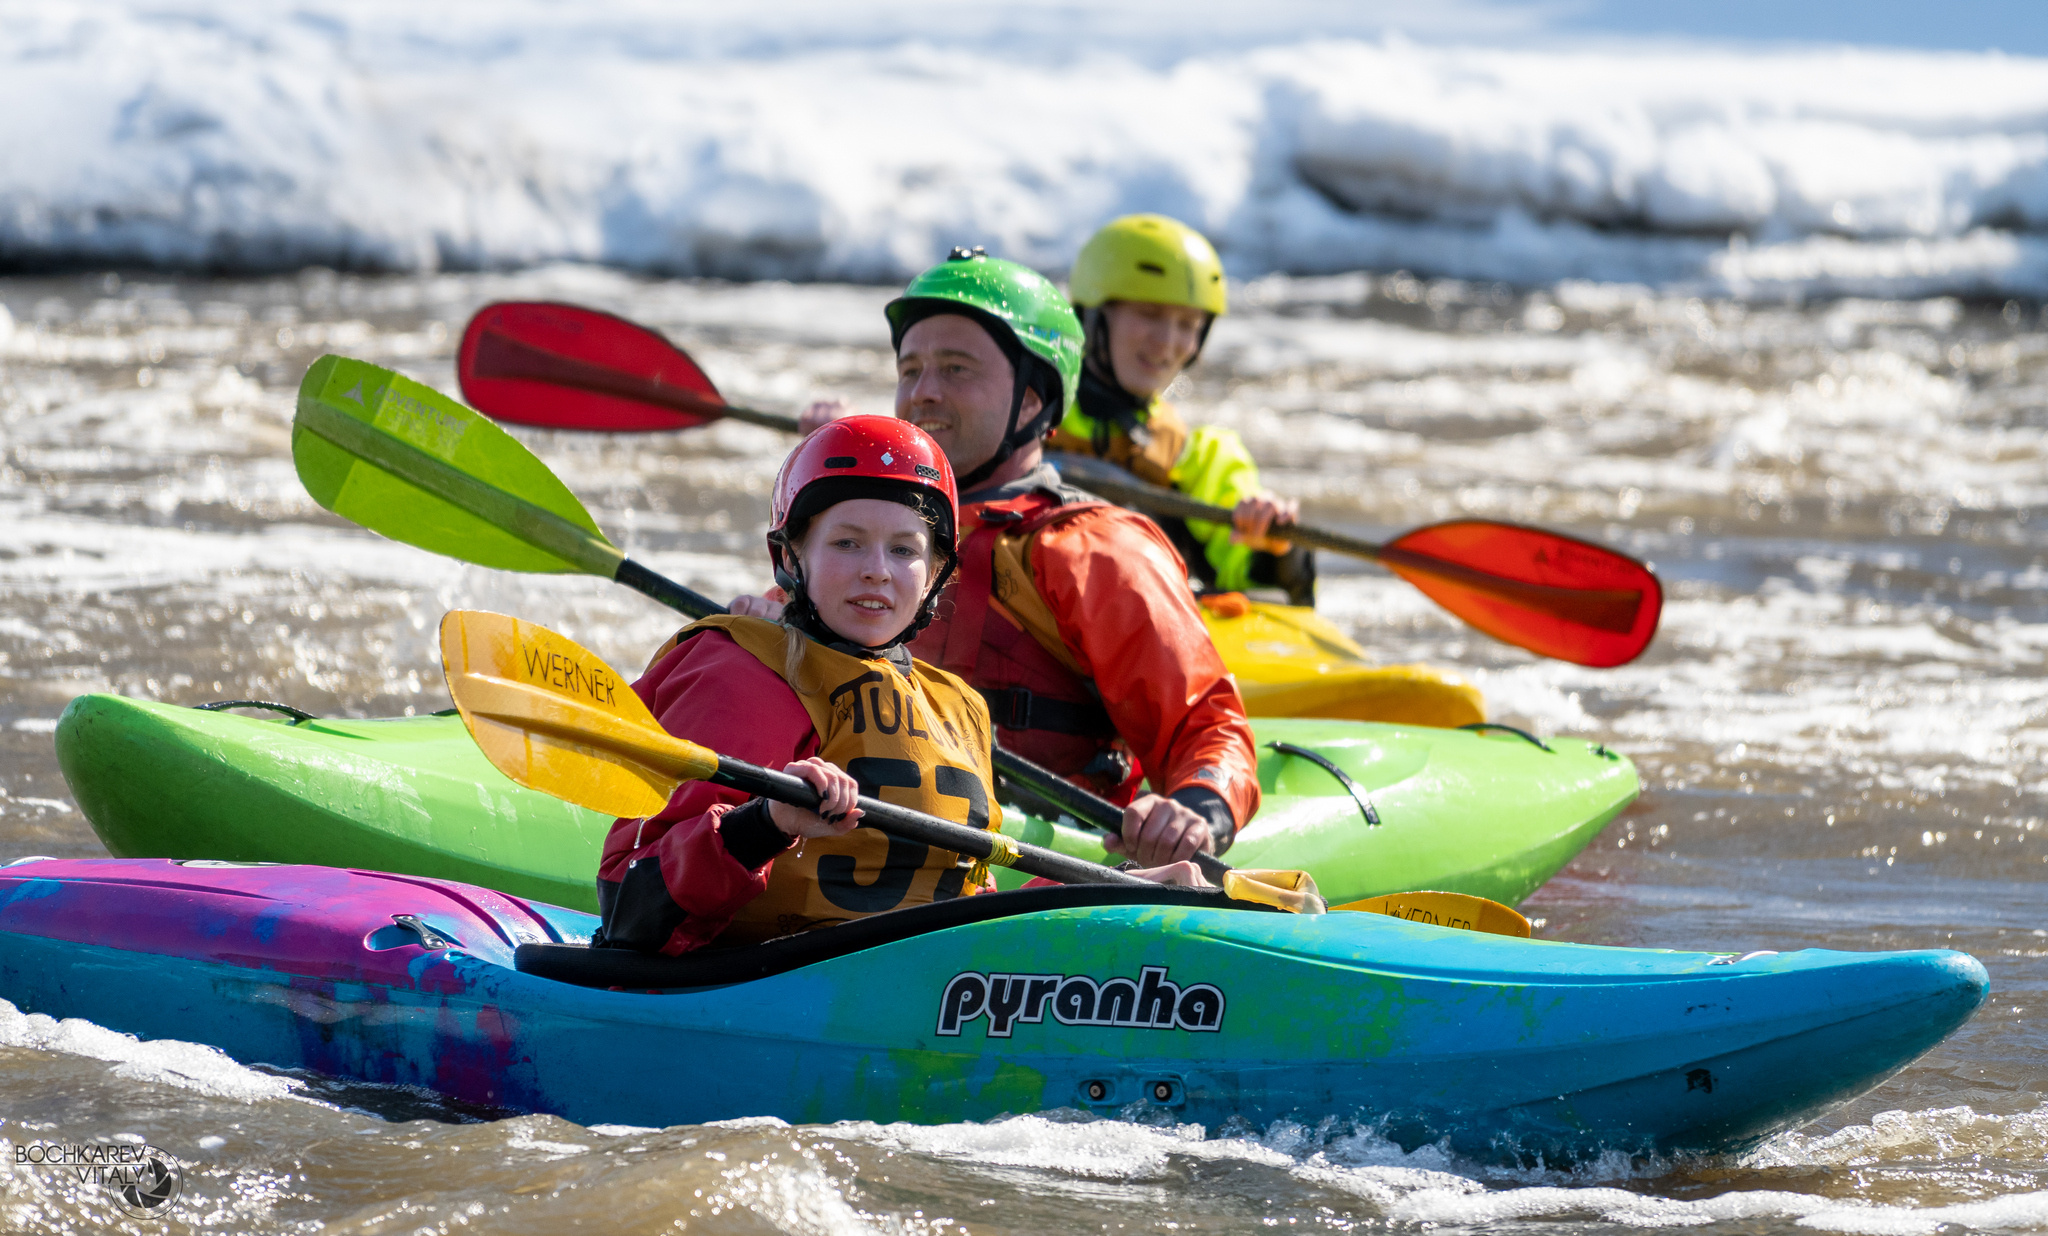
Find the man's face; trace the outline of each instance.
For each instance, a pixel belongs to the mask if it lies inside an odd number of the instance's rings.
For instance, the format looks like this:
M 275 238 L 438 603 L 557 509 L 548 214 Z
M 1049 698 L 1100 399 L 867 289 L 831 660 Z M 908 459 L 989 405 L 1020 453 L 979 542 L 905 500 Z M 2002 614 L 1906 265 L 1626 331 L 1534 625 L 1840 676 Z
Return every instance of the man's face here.
M 943 450 L 957 474 L 965 475 L 995 456 L 1007 431 L 1015 373 L 1009 360 L 981 324 L 965 316 L 944 314 L 923 318 L 904 333 L 897 359 L 896 415 L 927 432 Z M 1025 421 L 1036 415 L 1042 404 L 1036 391 L 1026 391 L 1021 417 Z

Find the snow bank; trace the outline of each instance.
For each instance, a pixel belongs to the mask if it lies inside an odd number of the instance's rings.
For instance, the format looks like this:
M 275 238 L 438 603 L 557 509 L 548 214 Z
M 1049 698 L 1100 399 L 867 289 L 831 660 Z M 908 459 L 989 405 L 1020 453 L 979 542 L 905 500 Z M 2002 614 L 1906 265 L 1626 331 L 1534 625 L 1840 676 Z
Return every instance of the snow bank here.
M 1569 278 L 1628 281 L 1761 297 L 1823 293 L 2048 295 L 2048 61 L 1973 54 L 1597 45 L 1526 50 L 1432 46 L 1376 35 L 1315 0 L 1201 9 L 1058 7 L 1016 13 L 923 3 L 557 6 L 529 0 L 466 7 L 318 0 L 291 6 L 53 3 L 12 11 L 0 49 L 0 262 L 282 267 L 311 263 L 409 270 L 587 260 L 652 271 L 747 278 L 899 280 L 963 241 L 1057 271 L 1103 218 L 1135 208 L 1173 212 L 1212 232 L 1238 274 L 1389 268 L 1534 284 Z

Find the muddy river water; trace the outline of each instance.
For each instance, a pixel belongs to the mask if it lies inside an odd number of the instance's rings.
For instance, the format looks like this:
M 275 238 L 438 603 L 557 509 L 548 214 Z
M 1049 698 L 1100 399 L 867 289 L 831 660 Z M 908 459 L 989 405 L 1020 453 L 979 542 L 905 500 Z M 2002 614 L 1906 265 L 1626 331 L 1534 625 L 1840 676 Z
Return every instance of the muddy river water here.
M 0 1230 L 352 1232 L 972 1232 L 1301 1230 L 1867 1232 L 2048 1230 L 2048 326 L 2037 305 L 1940 300 L 1741 305 L 1593 284 L 1528 291 L 1376 274 L 1248 284 L 1177 397 L 1191 418 L 1233 425 L 1313 519 L 1376 535 L 1463 513 L 1536 522 L 1616 545 L 1657 564 L 1670 598 L 1659 637 L 1641 661 L 1612 671 L 1543 662 L 1468 631 L 1404 584 L 1369 568 L 1326 559 L 1321 607 L 1382 659 L 1458 666 L 1483 688 L 1494 717 L 1541 732 L 1599 736 L 1639 762 L 1644 796 L 1525 907 L 1548 938 L 1689 949 L 1961 948 L 1990 968 L 1993 997 L 1955 1037 L 1867 1097 L 1739 1158 L 1507 1169 L 1392 1146 L 1364 1128 L 1284 1125 L 1207 1137 L 1194 1128 L 1036 1117 L 936 1128 L 739 1121 L 661 1130 L 578 1126 L 552 1118 L 482 1119 L 431 1100 L 248 1069 L 182 1044 L 137 1044 L 83 1023 L 51 1024 L 0 1005 L 0 1141 L 144 1139 L 185 1161 L 185 1197 L 167 1223 L 127 1219 L 103 1191 L 34 1165 L 0 1164 Z M 457 606 L 520 612 L 634 666 L 677 622 L 649 601 L 596 580 L 497 575 L 374 538 L 316 508 L 294 477 L 287 444 L 293 394 L 307 363 L 330 350 L 373 360 L 452 391 L 452 346 L 470 312 L 491 299 L 545 297 L 590 303 L 662 328 L 692 351 L 733 401 L 782 408 L 831 392 L 883 412 L 891 385 L 879 287 L 659 282 L 564 266 L 509 276 L 353 277 L 322 271 L 253 280 L 102 274 L 0 279 L 0 856 L 103 854 L 56 768 L 51 730 L 69 698 L 105 690 L 184 703 L 255 695 L 323 714 L 384 715 L 446 708 L 431 637 L 441 613 Z M 727 423 L 675 437 L 523 434 L 635 557 L 714 596 L 761 584 L 767 484 L 787 442 L 766 430 Z

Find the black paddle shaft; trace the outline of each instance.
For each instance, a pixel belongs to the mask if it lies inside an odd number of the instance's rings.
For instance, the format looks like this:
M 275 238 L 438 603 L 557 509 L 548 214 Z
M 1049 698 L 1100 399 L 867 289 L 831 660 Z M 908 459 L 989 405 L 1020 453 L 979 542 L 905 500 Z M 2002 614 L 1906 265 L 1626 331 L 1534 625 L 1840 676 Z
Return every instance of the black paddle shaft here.
M 1570 614 L 1575 621 L 1601 631 L 1624 634 L 1633 629 L 1645 597 L 1641 589 L 1572 587 L 1523 581 L 1395 545 L 1386 545 L 1332 531 L 1295 524 L 1275 524 L 1269 535 L 1313 548 L 1339 552 L 1381 564 L 1391 570 L 1412 571 L 1496 599 L 1541 612 Z M 1200 502 L 1178 492 L 1140 481 L 1120 467 L 1086 456 L 1054 451 L 1048 456 L 1063 478 L 1103 498 L 1159 516 L 1230 524 L 1233 510 Z
M 861 826 L 874 826 L 890 834 L 1009 867 L 1022 872 L 1068 884 L 1149 884 L 1136 876 L 1053 851 L 1014 841 L 997 833 L 952 823 L 917 811 L 861 796 L 857 802 L 864 815 Z M 789 774 L 769 770 L 722 755 L 712 782 L 814 811 L 822 797 L 808 782 Z
M 697 592 L 652 571 L 629 559 L 621 560 L 613 579 L 692 619 L 697 619 L 729 612 L 726 607 Z

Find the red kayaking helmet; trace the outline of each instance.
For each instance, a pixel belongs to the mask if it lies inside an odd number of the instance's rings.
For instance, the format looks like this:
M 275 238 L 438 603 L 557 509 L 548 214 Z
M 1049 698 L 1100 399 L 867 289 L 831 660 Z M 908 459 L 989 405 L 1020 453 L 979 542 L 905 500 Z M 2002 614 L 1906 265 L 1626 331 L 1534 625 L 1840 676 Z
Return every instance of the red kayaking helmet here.
M 941 449 L 922 429 L 893 417 L 862 415 L 829 422 L 798 445 L 785 460 L 773 486 L 768 540 L 776 581 L 790 597 L 789 610 L 798 625 L 816 633 L 823 629 L 805 588 L 795 549 L 811 519 L 834 504 L 851 499 L 872 498 L 897 502 L 921 513 L 933 529 L 933 546 L 940 562 L 914 620 L 891 644 L 907 641 L 931 623 L 938 596 L 957 562 L 958 498 L 952 467 Z

